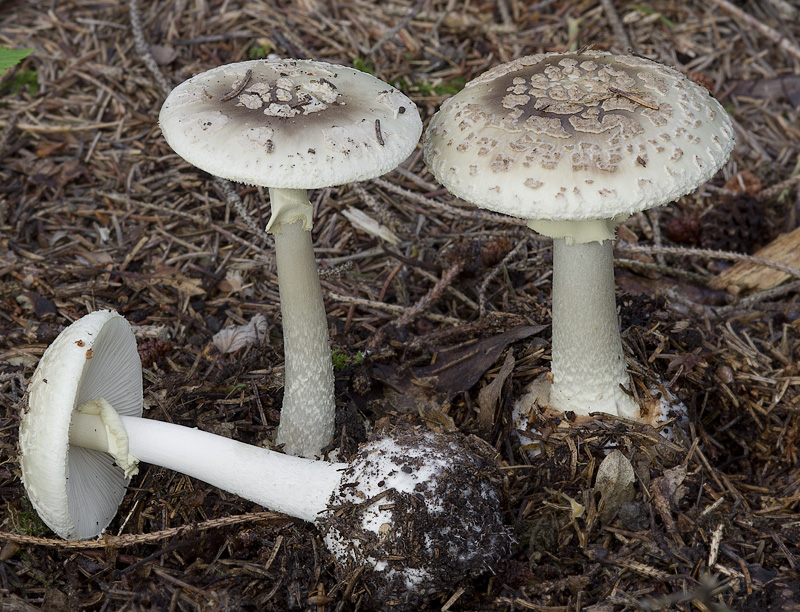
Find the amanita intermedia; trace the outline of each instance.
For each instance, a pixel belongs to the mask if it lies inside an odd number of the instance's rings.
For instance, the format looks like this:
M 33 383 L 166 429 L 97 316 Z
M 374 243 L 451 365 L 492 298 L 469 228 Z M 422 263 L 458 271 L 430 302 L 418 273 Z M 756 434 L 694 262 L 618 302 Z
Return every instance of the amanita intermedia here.
M 327 322 L 312 244 L 312 208 L 305 190 L 333 186 L 374 178 L 395 168 L 414 150 L 423 128 L 415 104 L 398 90 L 370 75 L 348 67 L 306 60 L 258 60 L 222 66 L 199 74 L 175 88 L 163 104 L 158 123 L 171 147 L 188 162 L 216 176 L 269 188 L 272 212 L 267 230 L 274 233 L 284 340 L 285 368 L 284 398 L 277 440 L 287 453 L 308 457 L 319 456 L 322 448 L 331 442 L 335 413 L 334 386 Z
M 637 420 L 658 420 L 658 415 L 644 415 L 633 398 L 620 338 L 615 301 L 612 245 L 616 225 L 634 213 L 675 200 L 710 179 L 725 163 L 734 145 L 733 129 L 725 110 L 705 90 L 676 71 L 644 58 L 589 51 L 582 53 L 532 55 L 496 67 L 471 82 L 443 105 L 431 122 L 424 137 L 425 160 L 432 173 L 452 193 L 483 208 L 526 219 L 530 228 L 553 239 L 552 344 L 551 382 L 539 394 L 539 402 L 561 411 L 610 413 Z
M 63 539 L 91 538 L 101 533 L 113 518 L 139 461 L 179 471 L 269 508 L 317 524 L 341 567 L 363 566 L 375 601 L 394 610 L 410 609 L 424 599 L 448 589 L 462 579 L 482 573 L 508 549 L 509 539 L 500 510 L 503 479 L 492 448 L 476 438 L 408 429 L 364 445 L 350 463 L 333 463 L 290 456 L 183 426 L 142 418 L 142 374 L 134 336 L 126 319 L 111 311 L 96 311 L 67 327 L 46 350 L 28 386 L 27 405 L 20 422 L 20 460 L 23 482 L 32 503 L 44 522 Z

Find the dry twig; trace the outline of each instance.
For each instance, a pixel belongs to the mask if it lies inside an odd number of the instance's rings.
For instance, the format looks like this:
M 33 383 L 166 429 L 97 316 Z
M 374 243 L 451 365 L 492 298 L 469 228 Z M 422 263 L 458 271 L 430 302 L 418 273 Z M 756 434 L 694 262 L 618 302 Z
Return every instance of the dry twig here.
M 735 17 L 742 20 L 750 27 L 754 28 L 764 36 L 768 38 L 780 48 L 792 55 L 800 61 L 800 49 L 792 43 L 779 32 L 773 28 L 763 23 L 740 8 L 734 5 L 727 0 L 711 0 L 721 8 Z
M 286 516 L 278 513 L 270 512 L 258 512 L 218 518 L 194 524 L 190 524 L 149 533 L 141 534 L 126 534 L 118 536 L 104 534 L 101 538 L 93 540 L 81 540 L 69 541 L 61 539 L 45 538 L 10 532 L 0 532 L 0 540 L 8 541 L 23 545 L 52 547 L 64 550 L 80 550 L 100 548 L 115 549 L 141 544 L 148 544 L 174 537 L 187 532 L 211 530 L 246 523 L 266 521 L 285 520 Z

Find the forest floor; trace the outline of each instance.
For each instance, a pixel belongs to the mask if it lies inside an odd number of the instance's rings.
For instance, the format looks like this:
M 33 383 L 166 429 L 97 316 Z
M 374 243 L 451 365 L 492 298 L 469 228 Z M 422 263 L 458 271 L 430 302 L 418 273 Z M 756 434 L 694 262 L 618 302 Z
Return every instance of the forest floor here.
M 566 430 L 541 416 L 542 454 L 530 458 L 509 415 L 514 400 L 549 366 L 551 243 L 512 218 L 480 211 L 446 193 L 425 168 L 420 148 L 398 169 L 370 182 L 314 191 L 315 241 L 334 353 L 340 425 L 335 443 L 346 453 L 365 439 L 365 427 L 388 417 L 480 436 L 497 449 L 509 484 L 505 516 L 517 544 L 490 574 L 451 585 L 429 609 L 562 612 L 799 610 L 800 600 L 800 278 L 796 230 L 800 224 L 800 10 L 793 0 L 642 0 L 369 1 L 365 0 L 157 0 L 142 4 L 134 27 L 127 3 L 90 0 L 0 1 L 0 45 L 34 51 L 0 80 L 0 540 L 0 610 L 369 610 L 362 583 L 338 573 L 315 527 L 276 514 L 189 478 L 147 465 L 134 480 L 104 540 L 68 543 L 55 539 L 30 507 L 19 477 L 17 442 L 21 400 L 40 355 L 66 324 L 95 309 L 116 309 L 133 324 L 144 365 L 146 416 L 199 428 L 254 444 L 269 445 L 279 420 L 284 359 L 273 244 L 236 212 L 239 202 L 260 227 L 270 216 L 267 190 L 239 185 L 229 190 L 173 153 L 158 130 L 157 115 L 169 88 L 210 67 L 274 54 L 351 65 L 398 87 L 415 101 L 426 123 L 446 98 L 489 68 L 522 55 L 583 48 L 637 53 L 676 68 L 710 89 L 733 118 L 737 143 L 729 162 L 709 183 L 679 201 L 633 216 L 621 226 L 615 249 L 617 290 L 623 341 L 636 389 L 667 388 L 688 407 L 688 422 L 669 443 L 651 428 L 602 416 Z M 597 471 L 611 442 L 636 471 L 633 495 L 612 514 L 603 510 Z M 213 343 L 216 332 L 262 318 L 259 339 L 231 353 Z M 761 265 L 749 280 L 728 270 L 757 266 L 754 253 L 772 243 L 764 257 L 784 262 L 784 269 Z M 353 210 L 383 226 L 383 240 L 353 222 Z

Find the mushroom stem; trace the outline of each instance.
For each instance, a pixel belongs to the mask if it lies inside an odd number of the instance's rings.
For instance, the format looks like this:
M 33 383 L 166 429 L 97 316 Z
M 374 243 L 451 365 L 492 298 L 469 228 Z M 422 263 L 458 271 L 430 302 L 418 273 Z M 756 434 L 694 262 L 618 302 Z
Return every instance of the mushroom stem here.
M 120 416 L 127 434 L 130 452 L 141 461 L 176 471 L 195 478 L 273 510 L 314 523 L 321 513 L 326 510 L 328 501 L 338 487 L 347 464 L 318 461 L 290 456 L 187 427 L 138 417 Z M 71 416 L 70 443 L 105 452 L 109 452 L 104 423 L 100 415 L 75 413 Z
M 301 206 L 297 214 L 287 216 L 285 222 L 270 223 L 274 233 L 284 341 L 285 371 L 284 396 L 277 439 L 286 453 L 310 458 L 321 455 L 322 448 L 332 441 L 335 415 L 334 380 L 326 315 L 313 248 L 310 228 L 305 229 L 305 217 Z M 270 189 L 273 211 L 298 207 L 297 196 L 300 192 L 310 212 L 311 207 L 302 190 Z
M 627 371 L 619 332 L 614 287 L 612 240 L 569 244 L 569 239 L 553 238 L 552 338 L 552 365 L 553 384 L 550 393 L 550 404 L 558 410 L 586 414 L 593 412 L 603 412 L 634 419 L 639 417 L 639 406 L 621 387 L 630 388 L 630 378 Z

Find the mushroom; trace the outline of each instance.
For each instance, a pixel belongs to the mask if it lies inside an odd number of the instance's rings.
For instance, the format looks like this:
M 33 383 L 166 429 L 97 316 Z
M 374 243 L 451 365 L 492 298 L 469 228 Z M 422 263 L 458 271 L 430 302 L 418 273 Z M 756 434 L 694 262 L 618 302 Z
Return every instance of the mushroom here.
M 133 332 L 124 317 L 112 311 L 94 311 L 67 327 L 45 351 L 28 386 L 27 404 L 20 421 L 20 460 L 23 484 L 33 505 L 45 523 L 63 539 L 97 537 L 111 521 L 140 460 L 184 473 L 273 510 L 316 524 L 322 531 L 327 545 L 342 567 L 365 566 L 374 597 L 404 604 L 390 609 L 407 609 L 465 577 L 478 575 L 507 550 L 510 540 L 500 512 L 503 479 L 492 447 L 473 437 L 402 429 L 392 438 L 382 438 L 364 445 L 349 464 L 294 457 L 179 425 L 142 418 L 142 373 Z
M 552 337 L 551 381 L 538 381 L 537 404 L 582 415 L 600 411 L 642 421 L 641 409 L 632 396 L 619 331 L 615 301 L 612 245 L 616 224 L 636 212 L 673 201 L 709 180 L 726 161 L 734 145 L 733 127 L 725 111 L 709 93 L 674 70 L 641 57 L 588 51 L 580 53 L 531 55 L 496 67 L 475 79 L 443 105 L 432 120 L 423 139 L 425 161 L 436 178 L 455 195 L 481 207 L 528 220 L 528 226 L 553 240 Z
M 272 214 L 266 230 L 274 234 L 284 339 L 285 369 L 284 397 L 277 441 L 290 454 L 308 457 L 319 456 L 332 437 L 335 413 L 334 384 L 327 323 L 311 238 L 312 208 L 305 190 L 333 186 L 376 177 L 396 167 L 413 151 L 423 128 L 415 104 L 398 90 L 370 75 L 348 67 L 306 60 L 257 60 L 222 66 L 197 75 L 173 89 L 160 111 L 159 122 L 166 141 L 186 161 L 216 176 L 240 182 L 269 187 Z

